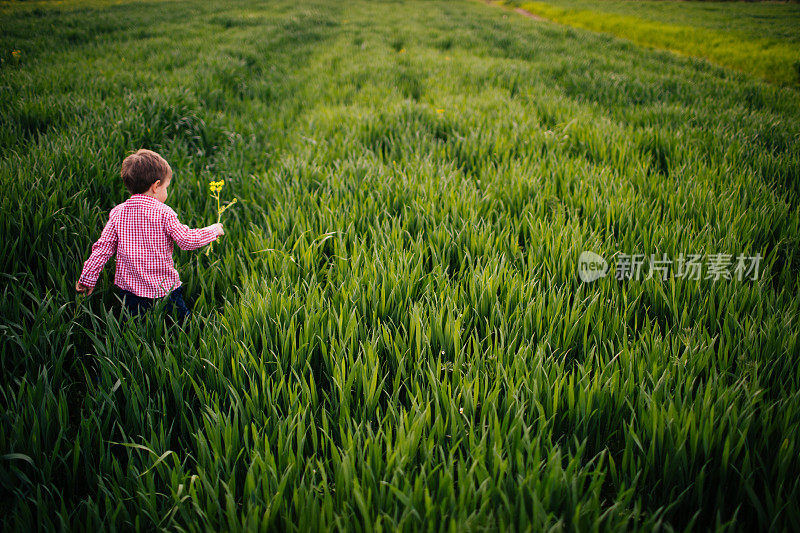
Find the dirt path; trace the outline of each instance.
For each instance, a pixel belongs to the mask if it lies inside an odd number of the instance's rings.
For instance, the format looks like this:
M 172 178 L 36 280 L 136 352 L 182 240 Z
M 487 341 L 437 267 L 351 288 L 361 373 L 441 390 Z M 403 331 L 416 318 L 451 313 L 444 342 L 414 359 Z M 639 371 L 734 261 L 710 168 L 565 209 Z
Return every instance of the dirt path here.
M 542 22 L 550 20 L 530 12 L 520 7 L 521 8 L 513 8 L 514 12 L 536 21 Z M 483 0 L 485 4 L 495 7 L 502 7 L 506 9 L 511 9 L 504 6 L 496 4 L 493 0 Z
M 517 13 L 537 21 L 547 21 L 547 19 L 535 14 L 525 10 L 525 9 L 521 8 L 517 8 L 513 10 Z

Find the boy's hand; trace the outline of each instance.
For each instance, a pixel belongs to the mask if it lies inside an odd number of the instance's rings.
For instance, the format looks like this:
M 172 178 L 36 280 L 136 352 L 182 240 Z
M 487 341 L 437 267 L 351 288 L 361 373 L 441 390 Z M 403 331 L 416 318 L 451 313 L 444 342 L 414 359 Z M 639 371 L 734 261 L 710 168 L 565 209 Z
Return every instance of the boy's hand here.
M 84 292 L 88 295 L 90 295 L 93 291 L 94 287 L 88 287 L 79 282 L 76 282 L 75 290 L 79 293 L 84 293 Z
M 220 235 L 224 235 L 224 231 L 223 226 L 221 223 L 216 223 L 209 227 L 219 236 Z

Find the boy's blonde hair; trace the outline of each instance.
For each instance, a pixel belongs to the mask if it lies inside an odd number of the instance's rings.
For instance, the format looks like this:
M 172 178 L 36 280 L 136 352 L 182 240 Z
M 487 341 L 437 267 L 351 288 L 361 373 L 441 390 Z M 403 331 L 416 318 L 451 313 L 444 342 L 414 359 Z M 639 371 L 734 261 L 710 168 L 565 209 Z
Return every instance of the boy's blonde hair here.
M 138 194 L 143 193 L 148 190 L 153 183 L 160 180 L 165 180 L 171 177 L 172 171 L 166 160 L 157 153 L 146 149 L 141 149 L 136 152 L 126 157 L 122 163 L 121 176 L 126 187 L 131 194 Z

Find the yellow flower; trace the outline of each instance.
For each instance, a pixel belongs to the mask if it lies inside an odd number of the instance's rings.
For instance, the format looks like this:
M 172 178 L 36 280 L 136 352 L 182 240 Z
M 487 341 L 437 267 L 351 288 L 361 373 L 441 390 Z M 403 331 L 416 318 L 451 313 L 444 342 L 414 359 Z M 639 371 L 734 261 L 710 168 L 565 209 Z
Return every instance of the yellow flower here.
M 436 113 L 439 114 L 440 114 L 444 113 L 444 109 L 436 109 Z
M 12 57 L 17 58 L 20 56 L 21 52 L 20 50 L 13 50 L 11 53 Z
M 403 48 L 401 48 L 398 53 L 405 53 L 405 49 Z
M 217 223 L 221 223 L 221 216 L 223 212 L 233 205 L 237 203 L 237 199 L 236 198 L 224 205 L 220 205 L 220 192 L 222 189 L 225 181 L 223 178 L 222 180 L 209 182 L 209 189 L 212 199 L 216 200 L 217 208 Z M 213 244 L 210 244 L 206 251 L 206 255 L 210 254 Z

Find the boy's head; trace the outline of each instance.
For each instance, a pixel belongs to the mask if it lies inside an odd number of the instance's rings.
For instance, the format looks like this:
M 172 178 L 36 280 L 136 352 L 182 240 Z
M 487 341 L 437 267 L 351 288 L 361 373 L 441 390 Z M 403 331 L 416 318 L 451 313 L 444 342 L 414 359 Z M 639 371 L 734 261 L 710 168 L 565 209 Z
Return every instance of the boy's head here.
M 121 176 L 126 187 L 131 194 L 139 194 L 154 193 L 158 196 L 164 195 L 164 199 L 157 198 L 163 202 L 166 198 L 166 187 L 171 179 L 172 171 L 168 163 L 158 153 L 145 149 L 141 149 L 126 157 L 122 163 Z

